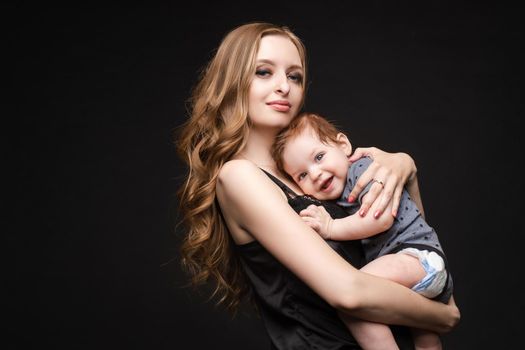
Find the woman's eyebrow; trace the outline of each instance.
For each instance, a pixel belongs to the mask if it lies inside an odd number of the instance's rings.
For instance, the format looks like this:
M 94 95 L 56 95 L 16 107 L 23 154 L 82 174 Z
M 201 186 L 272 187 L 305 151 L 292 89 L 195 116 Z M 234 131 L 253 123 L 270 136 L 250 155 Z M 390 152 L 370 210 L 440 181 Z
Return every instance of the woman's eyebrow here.
M 276 65 L 275 62 L 269 59 L 257 59 L 256 62 L 257 64 L 261 64 L 263 63 L 275 66 Z M 292 65 L 287 68 L 289 69 L 298 69 L 302 70 L 302 66 L 300 65 Z

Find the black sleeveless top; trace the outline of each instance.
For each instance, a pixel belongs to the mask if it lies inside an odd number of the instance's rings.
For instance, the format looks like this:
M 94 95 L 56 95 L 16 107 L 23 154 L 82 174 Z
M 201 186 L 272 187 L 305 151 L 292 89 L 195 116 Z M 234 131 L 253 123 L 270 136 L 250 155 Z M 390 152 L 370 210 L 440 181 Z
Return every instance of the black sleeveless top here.
M 331 349 L 338 350 L 361 349 L 357 343 L 338 316 L 336 310 L 320 297 L 277 260 L 261 245 L 256 240 L 246 244 L 235 246 L 241 258 L 246 275 L 252 286 L 254 297 L 272 344 L 272 349 L 286 350 L 313 349 Z M 320 201 L 306 195 L 298 195 L 278 179 L 269 173 L 265 172 L 283 191 L 288 198 L 288 202 L 297 213 L 311 204 L 323 205 L 333 218 L 340 218 L 347 215 L 344 210 L 332 202 Z M 356 268 L 362 267 L 365 263 L 364 256 L 360 241 L 326 241 L 335 251 Z M 410 333 L 404 328 L 393 332 L 401 349 L 413 349 Z

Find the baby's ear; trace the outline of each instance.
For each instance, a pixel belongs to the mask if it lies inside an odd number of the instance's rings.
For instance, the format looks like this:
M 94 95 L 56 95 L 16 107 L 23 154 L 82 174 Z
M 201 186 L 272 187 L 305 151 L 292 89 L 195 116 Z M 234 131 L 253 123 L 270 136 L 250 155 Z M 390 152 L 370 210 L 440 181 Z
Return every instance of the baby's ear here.
M 342 133 L 338 133 L 337 135 L 337 139 L 339 146 L 341 149 L 346 155 L 349 158 L 352 153 L 352 147 L 350 142 L 346 135 Z

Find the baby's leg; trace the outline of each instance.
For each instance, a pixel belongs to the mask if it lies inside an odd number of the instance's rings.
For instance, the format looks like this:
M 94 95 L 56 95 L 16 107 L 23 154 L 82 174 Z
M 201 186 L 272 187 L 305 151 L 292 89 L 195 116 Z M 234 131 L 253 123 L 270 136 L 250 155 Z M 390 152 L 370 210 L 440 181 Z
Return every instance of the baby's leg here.
M 364 350 L 398 350 L 399 348 L 389 327 L 384 324 L 376 323 L 354 318 L 341 312 L 340 311 L 339 315 L 358 343 Z
M 363 267 L 361 271 L 399 283 L 410 288 L 423 278 L 426 273 L 418 259 L 412 256 L 405 254 L 389 254 L 378 258 L 372 261 Z M 341 315 L 345 323 L 362 348 L 366 350 L 373 349 L 398 349 L 397 345 L 389 327 L 383 324 L 370 322 Z M 419 346 L 418 344 L 425 345 L 430 344 L 430 339 L 426 339 L 429 332 L 424 332 L 420 330 L 414 330 L 418 335 L 414 339 L 416 349 L 427 349 Z M 425 336 L 420 339 L 419 337 L 420 333 Z M 439 349 L 441 348 L 431 347 L 429 349 Z
M 362 271 L 397 282 L 409 288 L 411 288 L 426 276 L 426 272 L 418 258 L 407 254 L 402 253 L 400 254 L 391 254 L 380 257 L 363 267 Z M 442 350 L 441 341 L 438 335 L 429 331 L 418 329 L 411 329 L 414 336 L 414 345 L 417 350 Z
M 413 285 L 426 275 L 417 258 L 404 254 L 391 254 L 380 257 L 364 266 L 361 270 L 370 274 L 397 282 L 408 287 Z M 373 349 L 398 349 L 397 345 L 389 327 L 383 324 L 370 322 L 352 318 L 348 316 L 342 316 L 343 320 L 362 348 L 366 350 Z
M 420 350 L 442 350 L 441 340 L 438 334 L 428 331 L 420 329 L 412 329 L 412 332 L 414 341 L 415 349 Z
M 396 282 L 406 287 L 410 288 L 420 281 L 427 273 L 417 258 L 407 254 L 387 254 L 372 261 L 363 267 L 361 271 Z

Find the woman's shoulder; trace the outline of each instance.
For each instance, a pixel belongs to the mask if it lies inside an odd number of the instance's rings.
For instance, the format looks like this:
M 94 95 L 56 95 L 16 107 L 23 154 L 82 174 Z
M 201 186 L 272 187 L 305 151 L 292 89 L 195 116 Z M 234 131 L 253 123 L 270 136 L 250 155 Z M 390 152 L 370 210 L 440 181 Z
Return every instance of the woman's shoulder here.
M 244 159 L 233 159 L 224 163 L 219 172 L 219 176 L 227 176 L 238 171 L 260 170 L 254 162 Z
M 240 179 L 246 179 L 247 176 L 251 176 L 256 175 L 261 173 L 261 170 L 252 162 L 248 160 L 242 159 L 233 159 L 235 160 L 230 160 L 223 164 L 218 174 L 218 182 L 223 184 L 236 181 Z
M 269 186 L 273 184 L 270 180 L 256 164 L 248 160 L 240 159 L 234 159 L 226 162 L 219 171 L 218 176 L 217 187 L 226 191 L 229 192 L 229 190 L 236 191 L 247 191 L 245 194 L 249 193 L 251 189 Z

